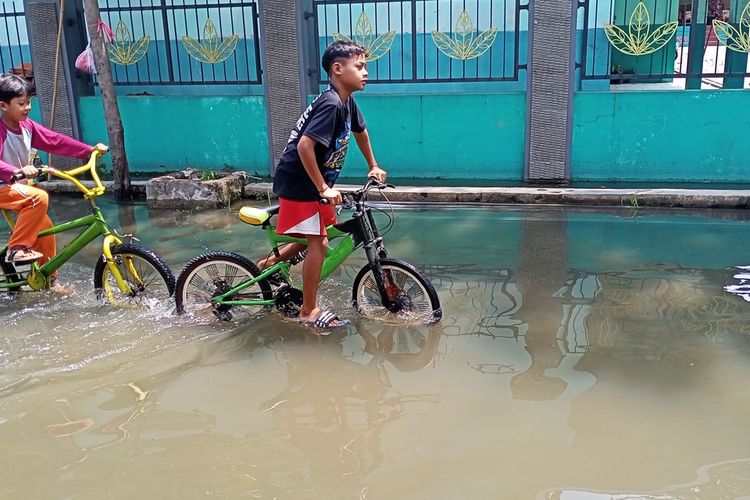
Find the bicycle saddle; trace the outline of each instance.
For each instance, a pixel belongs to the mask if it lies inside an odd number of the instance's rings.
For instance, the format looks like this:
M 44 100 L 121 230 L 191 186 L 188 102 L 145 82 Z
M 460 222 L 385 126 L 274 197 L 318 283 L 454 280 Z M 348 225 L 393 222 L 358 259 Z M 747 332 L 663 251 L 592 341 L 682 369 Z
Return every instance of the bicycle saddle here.
M 279 210 L 279 205 L 274 205 L 264 208 L 259 208 L 246 206 L 241 208 L 239 212 L 239 218 L 244 222 L 251 225 L 258 226 L 262 225 L 268 221 L 270 217 L 277 214 Z

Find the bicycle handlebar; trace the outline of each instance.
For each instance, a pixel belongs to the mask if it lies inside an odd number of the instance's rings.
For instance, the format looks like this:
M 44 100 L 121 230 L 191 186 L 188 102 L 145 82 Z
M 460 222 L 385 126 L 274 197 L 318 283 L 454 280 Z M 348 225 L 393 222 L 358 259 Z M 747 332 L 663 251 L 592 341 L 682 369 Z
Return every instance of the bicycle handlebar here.
M 91 199 L 104 193 L 105 189 L 103 186 L 96 170 L 96 159 L 101 154 L 99 150 L 93 150 L 86 164 L 69 170 L 60 170 L 47 166 L 41 166 L 37 168 L 37 172 L 42 173 L 46 173 L 73 183 L 78 189 L 82 191 L 86 199 Z M 91 188 L 86 187 L 77 177 L 86 172 L 90 173 L 95 185 Z M 12 182 L 17 182 L 25 178 L 23 172 L 16 172 L 11 178 Z

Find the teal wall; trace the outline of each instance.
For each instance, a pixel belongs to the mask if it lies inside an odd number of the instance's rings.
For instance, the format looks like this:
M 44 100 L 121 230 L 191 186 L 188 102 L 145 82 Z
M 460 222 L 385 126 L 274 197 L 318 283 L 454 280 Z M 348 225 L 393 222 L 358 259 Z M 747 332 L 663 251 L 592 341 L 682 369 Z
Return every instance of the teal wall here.
M 519 180 L 523 178 L 526 102 L 525 93 L 420 95 L 369 95 L 365 93 L 356 97 L 367 124 L 376 157 L 391 176 L 399 178 Z M 349 152 L 342 176 L 353 177 L 366 171 L 366 164 L 358 149 L 354 146 Z
M 616 92 L 580 92 L 575 94 L 572 166 L 572 180 L 584 180 L 715 182 L 737 182 L 750 181 L 750 140 L 747 135 L 750 128 L 750 92 L 738 90 L 698 91 L 638 91 Z
M 172 171 L 189 167 L 201 169 L 219 169 L 228 167 L 264 175 L 268 174 L 269 152 L 267 133 L 265 99 L 258 96 L 234 97 L 164 97 L 142 96 L 126 97 L 120 96 L 118 100 L 123 122 L 128 160 L 131 172 L 155 172 Z M 99 97 L 83 97 L 79 99 L 81 127 L 84 141 L 89 143 L 108 142 L 101 101 Z
M 30 118 L 38 123 L 43 124 L 43 121 L 41 112 L 41 108 L 39 104 L 38 98 L 32 96 L 31 101 L 32 108 L 30 112 L 29 117 Z

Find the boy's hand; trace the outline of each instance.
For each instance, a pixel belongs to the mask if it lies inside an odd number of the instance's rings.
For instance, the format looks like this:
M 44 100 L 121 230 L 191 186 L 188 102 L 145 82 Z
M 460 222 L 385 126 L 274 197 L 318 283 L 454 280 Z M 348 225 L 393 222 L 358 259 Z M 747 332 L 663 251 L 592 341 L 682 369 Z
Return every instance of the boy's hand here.
M 24 178 L 29 179 L 35 178 L 38 174 L 38 172 L 37 168 L 31 165 L 26 165 L 20 169 L 20 171 L 24 176 Z
M 339 191 L 335 189 L 329 187 L 324 191 L 320 193 L 320 197 L 327 199 L 334 204 L 340 204 L 342 201 L 342 197 Z
M 108 146 L 101 143 L 98 143 L 92 147 L 92 151 L 98 151 L 101 155 L 105 154 L 109 151 L 109 147 Z
M 373 177 L 382 183 L 385 182 L 387 175 L 386 171 L 379 167 L 380 166 L 376 166 L 372 168 L 371 168 L 369 172 L 368 176 Z

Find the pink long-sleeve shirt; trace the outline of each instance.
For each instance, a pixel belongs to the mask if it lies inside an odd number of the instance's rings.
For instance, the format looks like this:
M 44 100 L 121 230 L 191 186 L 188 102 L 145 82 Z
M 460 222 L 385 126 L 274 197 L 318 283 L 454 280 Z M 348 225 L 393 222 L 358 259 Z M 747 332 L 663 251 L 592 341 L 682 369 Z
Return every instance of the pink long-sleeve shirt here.
M 15 172 L 22 167 L 29 164 L 29 157 L 32 149 L 38 149 L 52 154 L 86 160 L 90 157 L 92 147 L 62 134 L 48 129 L 30 119 L 19 122 L 20 130 L 12 130 L 0 119 L 0 182 L 8 183 Z

